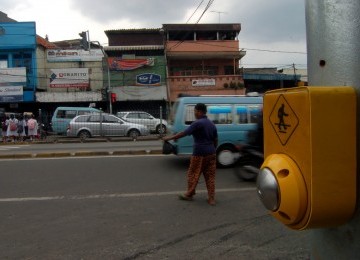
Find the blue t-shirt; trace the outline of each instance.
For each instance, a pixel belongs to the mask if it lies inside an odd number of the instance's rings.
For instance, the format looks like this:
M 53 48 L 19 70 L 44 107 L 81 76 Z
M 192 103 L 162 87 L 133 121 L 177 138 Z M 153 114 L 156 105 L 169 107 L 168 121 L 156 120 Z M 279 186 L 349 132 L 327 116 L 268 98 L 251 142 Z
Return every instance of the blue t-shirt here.
M 193 155 L 207 155 L 216 153 L 216 148 L 214 144 L 214 141 L 218 136 L 216 127 L 212 121 L 207 118 L 207 116 L 203 116 L 202 118 L 198 119 L 191 124 L 188 128 L 184 130 L 185 135 L 192 135 L 194 140 Z

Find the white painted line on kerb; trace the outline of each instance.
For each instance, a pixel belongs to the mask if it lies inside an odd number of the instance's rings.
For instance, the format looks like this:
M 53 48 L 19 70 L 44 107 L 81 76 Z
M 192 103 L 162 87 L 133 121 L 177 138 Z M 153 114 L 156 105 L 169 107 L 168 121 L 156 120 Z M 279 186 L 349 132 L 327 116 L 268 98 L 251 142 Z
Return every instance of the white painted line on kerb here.
M 139 193 L 126 193 L 104 194 L 85 195 L 71 196 L 56 196 L 34 197 L 10 198 L 0 198 L 0 203 L 13 202 L 25 202 L 44 201 L 67 200 L 86 200 L 103 199 L 122 198 L 126 198 L 155 197 L 160 196 L 175 195 L 182 194 L 184 191 L 172 191 L 170 192 L 161 192 Z M 217 188 L 216 193 L 237 192 L 255 191 L 255 188 L 250 187 L 246 188 L 240 188 L 218 189 Z M 207 193 L 207 190 L 198 190 L 197 193 Z
M 2 151 L 13 149 L 19 149 L 20 147 L 20 146 L 2 146 L 4 147 L 0 147 L 0 150 L 4 150 Z M 24 146 L 21 146 L 21 148 L 22 147 Z
M 36 155 L 37 154 L 33 154 L 34 158 L 16 158 L 16 160 L 21 160 L 24 161 L 29 160 L 33 161 L 38 160 L 75 160 L 84 159 L 103 158 L 109 158 L 128 157 L 134 157 L 135 155 L 130 154 L 118 155 L 102 155 L 82 156 L 75 156 L 55 157 L 45 157 L 47 158 L 41 157 L 35 157 Z M 157 154 L 142 154 L 140 155 L 136 155 L 137 158 L 142 156 L 145 157 L 162 157 L 167 156 L 169 155 Z M 0 161 L 11 161 L 15 160 L 14 158 L 0 158 Z

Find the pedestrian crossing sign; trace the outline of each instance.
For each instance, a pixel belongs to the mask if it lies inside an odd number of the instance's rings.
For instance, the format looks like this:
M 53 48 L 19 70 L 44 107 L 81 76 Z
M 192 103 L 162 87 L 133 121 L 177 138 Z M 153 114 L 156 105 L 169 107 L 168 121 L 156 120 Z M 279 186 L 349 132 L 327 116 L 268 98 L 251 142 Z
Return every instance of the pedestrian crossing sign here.
M 292 135 L 296 129 L 299 123 L 299 119 L 294 111 L 288 102 L 283 95 L 279 95 L 279 96 L 271 112 L 269 117 L 270 123 L 282 145 L 285 146 L 290 139 Z

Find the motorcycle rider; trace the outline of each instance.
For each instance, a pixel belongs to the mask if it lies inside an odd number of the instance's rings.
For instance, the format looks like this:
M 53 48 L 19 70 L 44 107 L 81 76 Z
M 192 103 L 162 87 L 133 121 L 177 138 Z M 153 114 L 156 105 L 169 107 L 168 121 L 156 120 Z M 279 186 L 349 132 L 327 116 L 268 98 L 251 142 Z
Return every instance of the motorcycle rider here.
M 237 176 L 241 179 L 247 181 L 252 181 L 256 180 L 258 172 L 264 159 L 264 149 L 263 126 L 263 120 L 262 111 L 260 112 L 257 118 L 257 129 L 249 132 L 248 135 L 248 143 L 240 147 L 239 151 L 240 155 L 238 160 L 234 167 L 234 171 Z

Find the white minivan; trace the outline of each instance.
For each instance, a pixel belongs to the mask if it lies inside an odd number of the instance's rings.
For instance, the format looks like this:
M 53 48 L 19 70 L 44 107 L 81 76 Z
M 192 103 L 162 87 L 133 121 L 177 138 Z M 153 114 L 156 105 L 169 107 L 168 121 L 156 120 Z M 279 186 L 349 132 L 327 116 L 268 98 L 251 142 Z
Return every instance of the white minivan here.
M 146 112 L 140 111 L 125 111 L 121 112 L 117 112 L 116 116 L 117 116 L 129 122 L 139 124 L 145 125 L 151 132 L 156 132 L 157 134 L 161 134 L 166 133 L 167 127 L 167 121 L 163 119 L 157 118 Z

